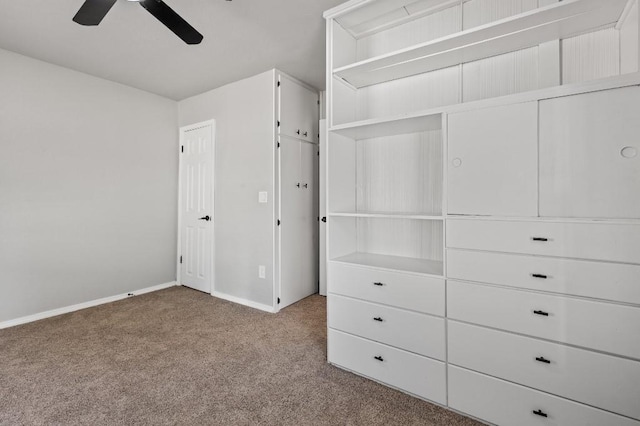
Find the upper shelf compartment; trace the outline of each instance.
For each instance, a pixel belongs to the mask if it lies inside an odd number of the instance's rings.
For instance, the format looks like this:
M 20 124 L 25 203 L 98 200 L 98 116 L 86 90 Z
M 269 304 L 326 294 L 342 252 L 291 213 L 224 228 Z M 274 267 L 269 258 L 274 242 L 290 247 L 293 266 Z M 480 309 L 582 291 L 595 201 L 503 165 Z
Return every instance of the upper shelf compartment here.
M 359 88 L 431 71 L 531 47 L 549 41 L 565 38 L 615 24 L 620 18 L 628 0 L 566 0 L 564 1 L 478 27 L 390 53 L 334 69 L 334 75 Z

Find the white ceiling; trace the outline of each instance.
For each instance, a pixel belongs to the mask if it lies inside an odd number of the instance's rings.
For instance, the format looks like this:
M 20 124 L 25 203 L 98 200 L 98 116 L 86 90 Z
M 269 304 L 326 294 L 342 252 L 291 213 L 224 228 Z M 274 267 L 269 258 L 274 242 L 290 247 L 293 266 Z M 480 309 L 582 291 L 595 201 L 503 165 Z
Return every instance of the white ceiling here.
M 85 0 L 0 0 L 0 48 L 131 86 L 177 100 L 183 99 L 272 68 L 278 68 L 320 89 L 325 87 L 325 36 L 323 11 L 344 2 L 344 0 L 165 0 L 165 2 L 200 32 L 205 38 L 200 45 L 188 46 L 137 3 L 119 0 L 98 27 L 86 27 L 76 24 L 72 18 Z

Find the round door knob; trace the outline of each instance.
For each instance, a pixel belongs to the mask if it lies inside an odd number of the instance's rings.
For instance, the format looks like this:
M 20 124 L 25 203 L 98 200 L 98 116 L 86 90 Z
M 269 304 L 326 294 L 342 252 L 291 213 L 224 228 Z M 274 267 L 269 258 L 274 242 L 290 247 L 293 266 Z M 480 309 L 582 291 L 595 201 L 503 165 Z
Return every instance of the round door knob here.
M 462 159 L 458 158 L 454 158 L 456 159 L 453 159 L 452 163 L 454 167 L 460 167 L 462 164 Z

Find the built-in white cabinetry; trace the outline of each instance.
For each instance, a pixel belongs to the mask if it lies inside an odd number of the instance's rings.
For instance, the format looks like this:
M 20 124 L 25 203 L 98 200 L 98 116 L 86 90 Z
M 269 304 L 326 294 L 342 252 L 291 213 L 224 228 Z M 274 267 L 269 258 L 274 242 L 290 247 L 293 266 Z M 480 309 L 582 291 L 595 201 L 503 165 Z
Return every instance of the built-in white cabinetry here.
M 636 406 L 640 396 L 640 306 L 638 296 L 640 277 L 640 213 L 635 192 L 640 173 L 633 156 L 623 156 L 623 151 L 635 149 L 636 143 L 631 135 L 637 126 L 630 122 L 627 111 L 640 109 L 637 86 L 539 101 L 538 141 L 532 154 L 538 162 L 538 169 L 527 172 L 530 178 L 540 183 L 534 194 L 539 212 L 526 219 L 502 212 L 493 212 L 487 216 L 465 217 L 451 213 L 446 220 L 449 406 L 479 418 L 500 424 L 535 424 L 533 418 L 551 419 L 556 424 L 591 424 L 590 415 L 609 424 L 638 424 L 640 412 Z M 473 402 L 475 385 L 495 389 L 499 399 L 485 400 L 482 407 Z M 508 393 L 520 394 L 523 401 L 507 409 L 503 405 L 511 400 Z M 587 405 L 616 415 L 590 413 Z M 460 121 L 449 120 L 449 135 L 460 133 L 452 129 Z M 515 170 L 504 178 L 519 179 Z M 467 142 L 473 141 L 473 133 L 466 133 Z M 526 401 L 535 401 L 535 406 L 527 405 Z
M 318 253 L 319 240 L 318 233 L 318 218 L 319 198 L 318 194 L 319 164 L 318 123 L 318 93 L 300 82 L 284 74 L 279 74 L 277 83 L 280 102 L 278 126 L 279 201 L 280 213 L 277 225 L 279 229 L 281 245 L 279 254 L 280 268 L 279 308 L 283 308 L 304 298 L 318 291 L 319 272 Z
M 490 423 L 501 425 L 640 425 L 640 239 L 640 120 L 640 75 L 638 71 L 638 0 L 461 0 L 352 0 L 325 13 L 327 20 L 327 154 L 328 362 Z

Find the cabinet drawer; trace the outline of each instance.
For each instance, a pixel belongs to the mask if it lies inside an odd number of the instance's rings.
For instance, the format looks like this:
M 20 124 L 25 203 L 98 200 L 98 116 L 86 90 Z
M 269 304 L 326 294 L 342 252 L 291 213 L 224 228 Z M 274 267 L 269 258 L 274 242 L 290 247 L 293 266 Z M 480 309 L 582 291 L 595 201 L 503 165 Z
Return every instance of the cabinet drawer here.
M 440 316 L 444 316 L 445 308 L 445 283 L 443 279 L 414 274 L 410 274 L 351 266 L 334 262 L 329 262 L 328 292 L 353 297 L 370 301 Z
M 328 326 L 332 328 L 353 334 L 423 355 L 442 360 L 445 360 L 445 319 L 348 298 L 329 294 L 328 303 Z
M 447 223 L 447 247 L 456 248 L 565 257 L 583 259 L 613 261 L 640 264 L 640 225 L 603 223 L 563 223 L 536 221 L 508 221 L 451 219 Z
M 502 253 L 447 249 L 447 276 L 451 278 L 566 294 L 631 303 L 640 304 L 640 265 L 620 264 L 535 256 L 503 254 Z
M 448 359 L 450 363 L 534 388 L 627 416 L 640 419 L 640 362 L 606 355 L 598 353 L 475 326 L 448 321 Z
M 566 426 L 640 426 L 639 422 L 594 408 L 531 389 L 450 365 L 448 369 L 449 399 L 449 407 L 462 412 L 500 426 L 539 426 L 543 425 Z
M 328 329 L 328 361 L 334 364 L 413 394 L 430 400 L 440 404 L 446 404 L 446 369 L 444 363 L 364 339 L 334 330 Z
M 640 359 L 640 308 L 529 292 L 464 283 L 448 280 L 448 314 L 449 318 L 528 335 Z

